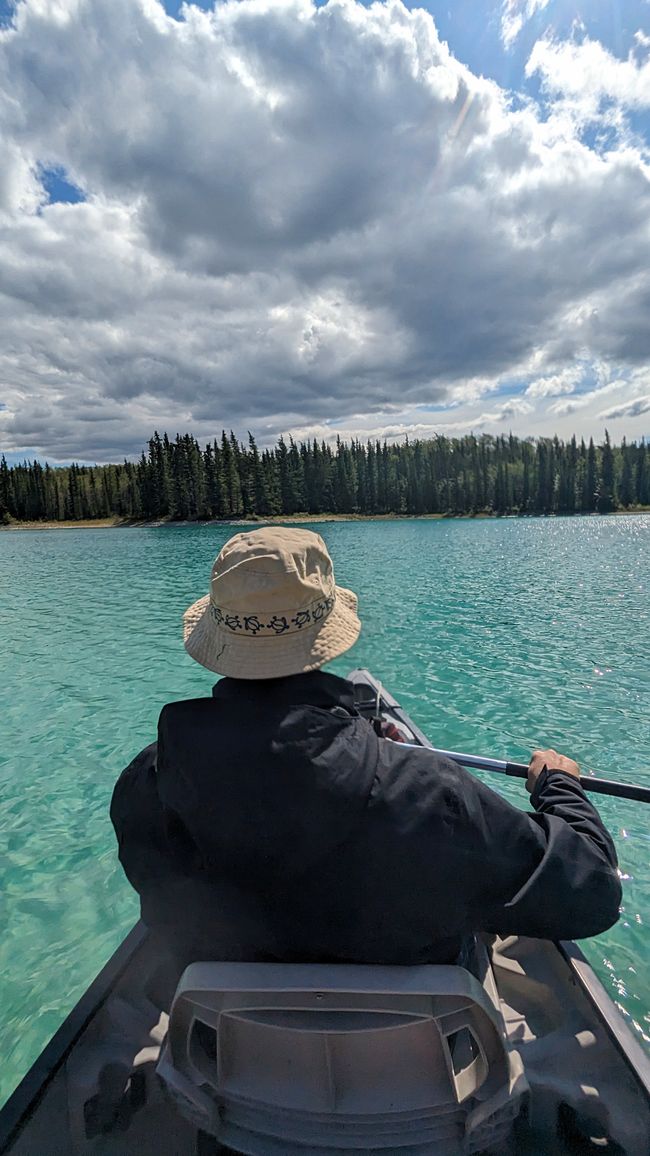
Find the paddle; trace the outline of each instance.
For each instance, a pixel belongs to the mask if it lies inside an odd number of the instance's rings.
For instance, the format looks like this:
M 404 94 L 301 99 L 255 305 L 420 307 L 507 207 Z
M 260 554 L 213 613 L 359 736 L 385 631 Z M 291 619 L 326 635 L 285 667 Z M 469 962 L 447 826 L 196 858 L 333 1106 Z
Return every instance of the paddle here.
M 438 754 L 452 759 L 465 767 L 499 773 L 519 778 L 526 779 L 528 774 L 528 766 L 524 764 L 441 750 L 426 744 Z M 650 803 L 650 788 L 635 784 L 623 783 L 582 774 L 580 778 L 580 783 L 585 791 Z
M 452 759 L 464 767 L 498 773 L 513 777 L 526 779 L 528 774 L 528 766 L 524 764 L 439 749 L 434 747 L 423 732 L 415 725 L 395 700 L 367 670 L 361 669 L 353 673 L 352 679 L 357 689 L 365 684 L 371 695 L 363 701 L 357 701 L 358 706 L 375 707 L 375 714 L 379 714 L 382 701 L 392 715 L 407 728 L 417 741 L 417 745 L 424 746 L 439 755 Z M 650 803 L 650 787 L 604 779 L 588 775 L 581 775 L 580 782 L 584 790 L 615 797 Z M 362 676 L 358 681 L 353 675 Z

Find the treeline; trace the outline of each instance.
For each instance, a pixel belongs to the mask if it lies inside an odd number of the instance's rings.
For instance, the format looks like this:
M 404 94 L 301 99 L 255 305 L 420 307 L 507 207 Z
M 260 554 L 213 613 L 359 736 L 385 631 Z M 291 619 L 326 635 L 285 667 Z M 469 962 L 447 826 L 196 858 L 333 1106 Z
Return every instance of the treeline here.
M 650 448 L 643 441 L 612 446 L 608 433 L 600 446 L 584 442 L 483 435 L 411 441 L 395 444 L 338 440 L 335 446 L 313 440 L 300 445 L 281 438 L 274 449 L 259 450 L 251 434 L 246 446 L 227 433 L 202 448 L 192 435 L 179 435 L 173 440 L 155 433 L 139 461 L 93 467 L 76 465 L 55 468 L 32 461 L 10 467 L 0 458 L 0 520 L 79 520 L 117 516 L 128 519 L 208 519 L 312 513 L 403 514 L 566 514 L 610 511 L 650 505 Z

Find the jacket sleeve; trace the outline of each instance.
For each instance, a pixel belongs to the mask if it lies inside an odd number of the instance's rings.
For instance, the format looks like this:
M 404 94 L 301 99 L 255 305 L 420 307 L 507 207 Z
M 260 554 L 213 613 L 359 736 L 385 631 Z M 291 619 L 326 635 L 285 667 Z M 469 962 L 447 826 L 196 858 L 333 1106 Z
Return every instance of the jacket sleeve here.
M 141 895 L 149 882 L 153 882 L 168 873 L 168 854 L 166 849 L 163 817 L 157 795 L 155 781 L 155 767 L 157 744 L 153 743 L 138 754 L 120 775 L 113 792 L 110 809 L 110 815 L 117 839 L 119 860 L 129 881 L 136 891 Z
M 266 918 L 263 906 L 259 908 L 232 883 L 212 877 L 204 871 L 200 853 L 178 815 L 163 805 L 159 795 L 156 765 L 157 747 L 156 742 L 142 751 L 123 771 L 114 788 L 110 812 L 118 843 L 120 862 L 129 881 L 139 896 L 142 920 L 158 937 L 157 944 L 171 954 L 175 982 L 187 964 L 197 959 L 255 959 Z M 276 949 L 271 936 L 271 954 Z
M 475 917 L 481 930 L 553 939 L 585 938 L 602 932 L 617 922 L 622 894 L 614 845 L 596 810 L 587 798 L 578 780 L 563 772 L 550 769 L 540 775 L 532 798 L 535 814 L 518 811 L 489 790 L 490 800 L 483 796 L 488 789 L 477 783 L 479 807 L 487 809 L 486 819 L 490 829 L 493 853 L 487 855 L 485 883 L 478 887 Z
M 129 881 L 141 898 L 142 919 L 150 926 L 165 920 L 181 884 L 191 872 L 196 851 L 176 815 L 164 811 L 159 798 L 156 783 L 156 762 L 157 744 L 153 743 L 138 754 L 120 775 L 113 792 L 110 814 L 117 838 L 119 859 Z

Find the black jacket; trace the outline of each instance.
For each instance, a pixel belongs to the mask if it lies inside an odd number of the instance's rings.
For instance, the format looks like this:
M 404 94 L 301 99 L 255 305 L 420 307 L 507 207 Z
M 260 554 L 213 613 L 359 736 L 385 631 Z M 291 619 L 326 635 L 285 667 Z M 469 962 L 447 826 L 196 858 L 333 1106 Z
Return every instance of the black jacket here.
M 268 682 L 221 680 L 210 698 L 169 704 L 160 715 L 157 744 L 147 748 L 121 773 L 110 807 L 124 870 L 141 898 L 142 919 L 170 945 L 180 968 L 194 959 L 342 960 L 393 963 L 443 962 L 455 959 L 464 934 L 476 930 L 556 939 L 588 937 L 604 930 L 617 921 L 621 892 L 612 840 L 578 782 L 562 772 L 543 772 L 532 799 L 535 815 L 515 808 L 456 764 L 425 749 L 407 748 L 377 737 L 368 722 L 355 714 L 350 683 L 319 672 Z

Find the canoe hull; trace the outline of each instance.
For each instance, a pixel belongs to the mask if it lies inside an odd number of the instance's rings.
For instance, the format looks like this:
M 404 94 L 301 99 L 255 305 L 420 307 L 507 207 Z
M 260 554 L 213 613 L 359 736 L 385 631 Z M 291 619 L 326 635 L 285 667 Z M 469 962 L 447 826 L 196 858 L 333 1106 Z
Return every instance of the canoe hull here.
M 0 1112 L 0 1152 L 17 1156 L 63 1156 L 64 1152 L 108 1156 L 189 1156 L 196 1151 L 196 1133 L 165 1098 L 154 1070 L 166 1024 L 166 1010 L 156 996 L 154 979 L 159 966 L 155 946 L 144 925 L 138 922 L 102 970 Z M 628 1156 L 647 1156 L 650 1151 L 650 1063 L 578 947 L 572 943 L 559 944 L 514 937 L 491 942 L 492 963 L 510 1042 L 520 1052 L 531 1088 L 530 1113 L 517 1131 L 516 1156 L 532 1156 L 546 1150 L 563 1156 L 573 1151 L 571 1132 L 588 1120 L 598 1136 L 613 1139 Z M 426 738 L 367 671 L 354 671 L 350 680 L 366 689 L 367 714 L 374 713 L 379 693 L 380 713 L 407 728 L 414 742 L 429 745 Z

